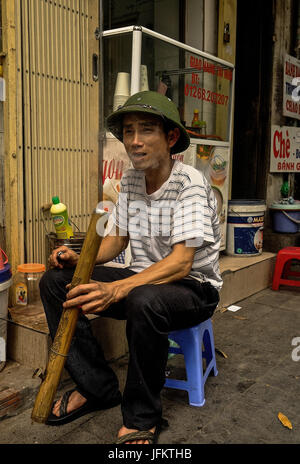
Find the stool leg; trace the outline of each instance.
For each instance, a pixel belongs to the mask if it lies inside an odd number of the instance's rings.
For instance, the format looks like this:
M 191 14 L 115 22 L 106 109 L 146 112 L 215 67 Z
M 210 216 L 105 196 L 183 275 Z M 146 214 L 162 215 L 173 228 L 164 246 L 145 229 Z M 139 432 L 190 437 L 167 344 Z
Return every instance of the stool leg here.
M 210 336 L 209 331 L 206 329 L 204 333 L 203 340 L 204 349 L 203 354 L 204 359 L 205 357 L 206 362 L 206 366 L 208 366 L 212 359 L 212 353 Z
M 300 274 L 299 272 L 291 271 L 290 269 L 293 257 L 292 254 L 288 255 L 286 254 L 282 256 L 279 253 L 277 256 L 274 275 L 273 279 L 272 288 L 274 290 L 278 290 L 279 286 L 282 285 L 293 286 L 300 287 L 300 281 L 298 280 L 287 279 L 287 275 L 294 276 L 292 275 L 299 276 Z
M 281 256 L 278 253 L 276 260 L 274 274 L 273 278 L 272 289 L 275 290 L 275 291 L 279 289 L 280 281 L 284 265 L 286 260 Z
M 208 367 L 210 371 L 212 370 L 213 375 L 216 376 L 218 375 L 218 371 L 216 365 L 215 349 L 214 344 L 213 330 L 212 327 L 210 329 L 206 329 L 204 333 L 203 340 L 204 348 L 203 357 L 205 358 L 206 362 L 206 370 Z
M 183 351 L 188 353 L 188 356 L 185 357 L 185 362 L 187 377 L 187 381 L 189 385 L 188 392 L 190 405 L 197 406 L 203 406 L 205 402 L 204 391 L 203 373 L 202 354 L 202 337 L 199 337 L 197 331 L 192 331 L 192 336 L 189 342 L 190 346 L 183 347 Z

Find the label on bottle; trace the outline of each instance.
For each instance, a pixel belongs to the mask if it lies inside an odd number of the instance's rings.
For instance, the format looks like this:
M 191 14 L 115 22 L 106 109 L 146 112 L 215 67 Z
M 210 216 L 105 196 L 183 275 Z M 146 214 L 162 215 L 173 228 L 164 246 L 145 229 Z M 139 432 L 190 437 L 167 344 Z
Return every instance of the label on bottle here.
M 27 294 L 27 287 L 25 283 L 20 282 L 15 285 L 15 299 L 16 305 L 19 305 L 26 306 L 28 301 Z
M 63 216 L 55 216 L 54 215 L 53 220 L 55 226 L 60 226 L 64 223 L 65 219 Z
M 67 212 L 66 211 L 59 214 L 54 214 L 52 215 L 53 221 L 55 227 L 56 233 L 58 239 L 68 239 L 73 236 L 74 236 L 73 230 L 70 224 L 70 222 L 68 218 Z

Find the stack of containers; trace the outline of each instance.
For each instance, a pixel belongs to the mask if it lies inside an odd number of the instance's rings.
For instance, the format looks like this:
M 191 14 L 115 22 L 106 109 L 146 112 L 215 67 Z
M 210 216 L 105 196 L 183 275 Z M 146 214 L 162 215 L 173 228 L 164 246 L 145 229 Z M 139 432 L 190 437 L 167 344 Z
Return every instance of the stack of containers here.
M 0 247 L 0 371 L 2 371 L 5 366 L 6 362 L 6 353 L 7 331 L 7 323 L 8 301 L 9 289 L 12 283 L 12 277 L 11 268 L 8 262 L 8 259 L 4 251 Z

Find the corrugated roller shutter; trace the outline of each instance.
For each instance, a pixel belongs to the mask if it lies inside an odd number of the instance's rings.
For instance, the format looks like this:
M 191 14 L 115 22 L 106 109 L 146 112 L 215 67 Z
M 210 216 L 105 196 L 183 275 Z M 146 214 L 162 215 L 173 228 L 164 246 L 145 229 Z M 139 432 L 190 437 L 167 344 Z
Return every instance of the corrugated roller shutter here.
M 46 232 L 43 222 L 49 232 L 54 230 L 51 220 L 48 215 L 42 215 L 41 207 L 51 201 L 52 196 L 58 195 L 61 201 L 67 205 L 70 218 L 82 232 L 86 231 L 91 213 L 96 204 L 92 200 L 95 195 L 90 191 L 98 186 L 89 182 L 90 172 L 95 169 L 95 151 L 97 140 L 92 139 L 90 124 L 92 118 L 97 119 L 98 114 L 90 115 L 91 92 L 95 91 L 92 78 L 89 40 L 93 37 L 91 21 L 95 21 L 89 10 L 92 2 L 88 0 L 21 0 L 22 52 L 24 143 L 25 234 L 25 254 L 27 262 L 45 262 L 45 246 Z

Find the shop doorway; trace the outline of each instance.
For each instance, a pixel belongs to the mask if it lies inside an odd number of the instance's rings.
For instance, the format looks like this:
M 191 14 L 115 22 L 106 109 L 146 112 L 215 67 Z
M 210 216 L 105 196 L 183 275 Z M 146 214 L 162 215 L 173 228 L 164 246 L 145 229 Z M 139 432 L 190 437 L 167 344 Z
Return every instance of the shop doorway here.
M 266 181 L 269 168 L 269 145 L 270 111 L 272 76 L 273 44 L 273 0 L 254 0 L 250 2 L 237 1 L 236 69 L 235 107 L 234 118 L 233 158 L 232 171 L 232 199 L 266 199 Z

